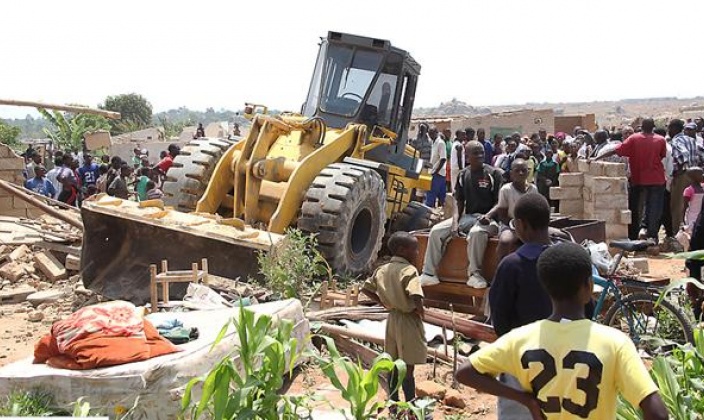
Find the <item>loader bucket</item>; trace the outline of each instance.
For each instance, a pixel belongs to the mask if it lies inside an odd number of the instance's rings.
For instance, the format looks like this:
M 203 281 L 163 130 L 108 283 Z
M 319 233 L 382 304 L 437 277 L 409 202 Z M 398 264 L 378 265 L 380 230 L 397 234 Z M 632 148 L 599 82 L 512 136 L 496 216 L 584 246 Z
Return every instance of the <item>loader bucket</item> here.
M 240 229 L 218 223 L 214 216 L 199 216 L 156 207 L 140 208 L 138 203 L 105 197 L 96 201 L 83 203 L 82 212 L 84 235 L 81 262 L 82 279 L 85 287 L 111 299 L 128 300 L 139 306 L 150 301 L 150 281 L 149 266 L 154 263 L 160 268 L 162 260 L 168 260 L 169 270 L 189 270 L 192 263 L 200 263 L 202 258 L 207 258 L 209 273 L 228 278 L 245 280 L 258 277 L 257 253 L 261 251 L 267 251 L 280 240 L 281 236 L 247 227 Z M 184 296 L 187 283 L 175 283 L 170 288 L 170 299 L 179 300 Z

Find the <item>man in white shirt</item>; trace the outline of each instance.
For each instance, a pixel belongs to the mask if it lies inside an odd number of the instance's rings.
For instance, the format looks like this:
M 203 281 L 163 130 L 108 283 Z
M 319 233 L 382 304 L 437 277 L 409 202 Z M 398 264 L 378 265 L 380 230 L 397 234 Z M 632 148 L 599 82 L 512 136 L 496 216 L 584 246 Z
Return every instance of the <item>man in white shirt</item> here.
M 462 142 L 465 136 L 465 132 L 462 130 L 457 130 L 455 134 L 455 138 L 452 144 L 450 159 L 451 192 L 455 191 L 458 173 L 465 167 L 465 153 L 464 146 Z
M 427 192 L 425 204 L 433 209 L 438 201 L 441 207 L 444 205 L 446 193 L 446 186 L 447 166 L 446 168 L 447 154 L 446 145 L 443 139 L 438 134 L 437 128 L 432 127 L 428 130 L 428 134 L 432 142 L 430 161 L 430 172 L 432 175 L 431 189 Z

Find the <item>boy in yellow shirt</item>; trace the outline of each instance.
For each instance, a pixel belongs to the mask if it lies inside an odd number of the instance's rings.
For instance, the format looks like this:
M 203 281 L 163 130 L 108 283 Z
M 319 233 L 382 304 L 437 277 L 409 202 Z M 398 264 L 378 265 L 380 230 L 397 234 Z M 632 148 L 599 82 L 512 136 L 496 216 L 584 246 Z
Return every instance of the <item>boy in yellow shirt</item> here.
M 387 321 L 384 349 L 394 359 L 402 359 L 407 364 L 407 373 L 402 383 L 403 390 L 406 401 L 412 401 L 415 397 L 414 365 L 426 363 L 427 351 L 423 322 L 424 309 L 422 301 L 423 294 L 417 270 L 411 262 L 416 260 L 419 250 L 417 239 L 406 232 L 396 232 L 389 238 L 388 247 L 393 257 L 390 262 L 378 268 L 371 277 L 363 285 L 362 292 L 390 311 Z M 397 374 L 391 374 L 390 389 L 397 389 Z M 389 396 L 392 401 L 398 401 L 398 389 Z
M 552 302 L 553 310 L 551 317 L 513 330 L 492 344 L 471 355 L 468 362 L 458 370 L 457 379 L 462 383 L 497 396 L 512 399 L 526 406 L 530 411 L 534 419 L 615 419 L 618 393 L 635 406 L 639 406 L 648 420 L 666 420 L 668 415 L 655 384 L 649 375 L 629 337 L 616 329 L 595 323 L 585 318 L 584 306 L 590 300 L 593 286 L 591 260 L 586 251 L 578 244 L 564 243 L 550 247 L 541 254 L 537 262 L 538 275 Z M 513 389 L 494 379 L 500 373 L 507 373 L 517 378 L 523 390 Z

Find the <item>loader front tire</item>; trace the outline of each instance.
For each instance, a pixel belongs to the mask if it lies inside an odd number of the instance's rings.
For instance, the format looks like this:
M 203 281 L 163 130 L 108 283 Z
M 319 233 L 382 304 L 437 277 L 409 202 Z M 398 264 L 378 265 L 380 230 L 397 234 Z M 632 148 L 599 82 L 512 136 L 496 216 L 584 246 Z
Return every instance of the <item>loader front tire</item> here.
M 380 248 L 385 229 L 386 215 L 385 211 L 386 195 L 384 184 L 379 174 L 372 169 L 344 163 L 336 163 L 328 166 L 316 177 L 305 195 L 297 225 L 301 231 L 317 235 L 318 248 L 334 272 L 356 276 L 367 273 L 372 269 Z
M 229 140 L 216 138 L 200 138 L 191 141 L 181 149 L 180 154 L 173 160 L 173 165 L 167 172 L 163 187 L 165 205 L 172 206 L 178 211 L 191 212 L 195 210 L 198 201 L 204 193 L 214 169 L 221 157 L 233 143 Z

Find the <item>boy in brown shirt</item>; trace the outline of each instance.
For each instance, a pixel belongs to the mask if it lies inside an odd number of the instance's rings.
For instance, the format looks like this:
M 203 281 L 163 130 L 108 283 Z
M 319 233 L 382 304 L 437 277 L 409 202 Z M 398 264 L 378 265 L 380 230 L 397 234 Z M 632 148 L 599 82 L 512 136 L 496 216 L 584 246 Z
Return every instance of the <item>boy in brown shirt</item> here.
M 415 260 L 419 252 L 418 241 L 407 232 L 395 232 L 388 241 L 388 247 L 393 257 L 390 262 L 378 268 L 371 277 L 363 285 L 363 293 L 389 310 L 386 328 L 385 343 L 385 351 L 394 359 L 402 359 L 407 364 L 407 374 L 403 381 L 402 386 L 406 401 L 412 401 L 415 397 L 414 365 L 426 363 L 427 351 L 424 329 L 422 321 L 424 310 L 422 301 L 423 294 L 417 270 L 410 262 Z M 393 374 L 389 384 L 391 389 L 397 389 L 397 375 Z M 392 401 L 398 401 L 398 389 L 389 396 Z

